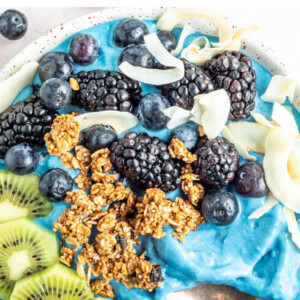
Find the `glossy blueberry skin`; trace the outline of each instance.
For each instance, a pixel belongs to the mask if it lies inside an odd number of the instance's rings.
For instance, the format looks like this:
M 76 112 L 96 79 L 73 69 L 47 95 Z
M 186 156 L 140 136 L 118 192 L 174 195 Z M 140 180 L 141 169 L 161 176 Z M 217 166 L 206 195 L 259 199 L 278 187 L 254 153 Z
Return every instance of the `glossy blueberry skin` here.
M 178 42 L 176 36 L 170 32 L 169 31 L 165 31 L 161 30 L 163 31 L 157 31 L 157 35 L 164 47 L 170 52 L 170 51 L 175 49 L 177 45 Z
M 217 225 L 223 226 L 228 225 L 233 222 L 239 212 L 239 208 L 236 197 L 231 193 L 225 190 L 211 190 L 205 197 L 202 203 L 201 210 L 203 216 L 207 222 L 212 224 Z
M 29 174 L 33 172 L 37 169 L 39 162 L 39 154 L 38 152 L 34 150 L 26 143 L 21 143 L 23 144 L 19 144 L 12 147 L 6 152 L 5 157 L 5 164 L 8 170 L 16 174 L 21 175 Z
M 66 80 L 68 80 L 70 76 L 74 73 L 74 62 L 72 58 L 69 54 L 62 52 L 57 51 L 59 52 L 52 52 L 44 55 L 41 60 L 39 66 L 39 76 L 42 82 L 52 78 L 58 78 Z
M 172 131 L 171 136 L 171 138 L 177 139 L 179 140 L 190 150 L 194 148 L 198 140 L 199 135 L 197 129 L 194 128 L 187 125 L 182 125 L 177 127 Z
M 28 24 L 26 16 L 22 13 L 16 10 L 11 9 L 6 11 L 0 16 L 0 33 L 6 38 L 10 40 L 16 40 L 20 39 L 24 36 L 27 31 L 28 27 Z
M 168 124 L 169 119 L 162 111 L 171 106 L 171 103 L 163 95 L 156 93 L 151 93 L 144 96 L 140 101 L 137 110 L 137 115 L 142 125 L 151 130 L 160 130 L 166 127 L 167 122 Z
M 107 148 L 117 139 L 117 135 L 115 131 L 112 126 L 106 125 L 95 125 L 91 127 L 90 127 L 87 132 L 85 136 L 85 144 L 88 149 L 93 152 L 98 151 L 96 150 Z
M 42 104 L 43 104 L 48 108 L 54 110 L 60 109 L 65 107 L 69 104 L 70 104 L 72 97 L 72 90 L 68 82 L 64 80 L 56 78 L 52 78 L 43 83 L 43 84 L 40 90 L 40 95 Z
M 248 162 L 237 169 L 235 176 L 235 186 L 237 193 L 245 197 L 259 198 L 267 195 L 269 191 L 265 180 L 264 171 L 262 165 L 256 162 Z
M 79 34 L 72 39 L 70 46 L 70 54 L 71 56 L 77 64 L 82 65 L 88 65 L 92 63 L 96 60 L 99 55 L 99 47 L 97 42 L 93 36 L 89 34 Z
M 118 24 L 117 28 L 114 32 L 113 38 L 116 44 L 121 47 L 125 47 L 132 44 L 139 44 L 144 43 L 144 41 L 143 37 L 148 34 L 148 31 L 144 23 L 137 19 L 131 18 L 125 20 Z
M 122 62 L 126 61 L 131 64 L 135 66 L 138 66 L 146 68 L 154 68 L 155 64 L 155 59 L 151 54 L 146 48 L 144 45 L 130 45 L 124 49 L 120 56 L 119 61 L 119 66 Z
M 42 175 L 40 179 L 39 186 L 39 190 L 42 196 L 48 200 L 52 202 L 57 202 L 62 200 L 66 197 L 66 193 L 67 191 L 71 191 L 72 189 L 73 182 L 71 177 L 67 172 L 63 170 L 58 168 L 54 168 L 49 170 Z

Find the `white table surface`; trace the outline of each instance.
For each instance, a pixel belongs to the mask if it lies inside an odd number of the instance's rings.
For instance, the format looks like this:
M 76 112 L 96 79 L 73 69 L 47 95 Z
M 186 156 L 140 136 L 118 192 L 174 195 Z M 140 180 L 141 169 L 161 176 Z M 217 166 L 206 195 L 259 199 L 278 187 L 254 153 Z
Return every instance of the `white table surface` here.
M 265 45 L 269 45 L 287 65 L 288 67 L 296 73 L 300 67 L 300 36 L 299 32 L 300 24 L 300 8 L 259 8 L 255 7 L 251 8 L 222 8 L 214 9 L 228 17 L 232 23 L 240 26 L 254 23 L 260 25 L 260 30 L 255 35 L 256 39 L 263 41 Z M 25 7 L 27 8 L 16 8 L 25 13 L 28 19 L 29 27 L 27 34 L 20 40 L 14 41 L 10 41 L 0 36 L 0 69 L 10 59 L 28 44 L 33 41 L 48 30 L 63 22 L 76 17 L 92 12 L 102 8 L 82 8 L 78 7 L 70 8 L 66 7 L 54 8 L 47 8 L 43 7 L 35 8 Z M 7 8 L 1 7 L 0 13 L 4 12 Z

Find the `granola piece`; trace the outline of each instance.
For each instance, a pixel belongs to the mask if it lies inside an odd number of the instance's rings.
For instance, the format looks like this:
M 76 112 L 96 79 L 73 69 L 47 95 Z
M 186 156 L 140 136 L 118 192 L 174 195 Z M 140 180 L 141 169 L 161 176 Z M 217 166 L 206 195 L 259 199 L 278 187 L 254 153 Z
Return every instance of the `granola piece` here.
M 116 245 L 117 243 L 117 241 L 114 235 L 108 232 L 102 232 L 96 236 L 96 242 L 98 243 L 96 246 L 97 253 L 100 255 L 104 255 L 108 253 L 113 253 Z
M 66 152 L 62 154 L 60 158 L 61 163 L 67 168 L 70 169 L 78 169 L 79 167 L 79 165 L 76 157 L 74 157 L 70 152 Z
M 76 158 L 78 162 L 78 165 L 81 171 L 87 173 L 89 170 L 92 159 L 90 150 L 86 148 L 83 146 L 80 145 L 75 147 Z
M 81 190 L 77 190 L 75 191 L 71 191 L 67 192 L 66 197 L 64 201 L 67 203 L 73 203 L 72 208 L 75 212 L 76 210 L 77 215 L 83 216 L 91 214 L 96 210 L 95 206 L 93 202 L 89 200 L 88 196 Z
M 199 134 L 200 137 L 204 137 L 205 135 L 204 131 L 203 126 L 198 126 L 198 130 Z
M 47 149 L 50 154 L 54 155 L 59 156 L 65 152 L 70 151 L 77 143 L 79 138 L 80 128 L 79 123 L 74 120 L 74 116 L 70 114 L 66 114 L 64 115 L 60 115 L 55 118 L 51 127 L 52 128 L 51 132 L 46 134 L 44 138 L 47 144 Z
M 109 283 L 109 281 L 104 279 L 96 279 L 98 280 L 94 280 L 91 284 L 91 287 L 94 292 L 99 295 L 102 296 L 110 298 L 114 298 L 115 296 L 115 295 L 111 286 Z
M 173 236 L 183 242 L 185 241 L 185 235 L 190 233 L 191 230 L 196 230 L 199 226 L 199 225 L 204 223 L 204 219 L 198 210 L 195 209 L 191 204 L 186 202 L 180 198 L 176 198 L 176 200 L 171 203 L 171 212 L 169 217 L 168 222 L 175 231 L 173 234 Z
M 181 173 L 182 175 L 188 173 L 193 173 L 193 170 L 191 165 L 189 164 L 187 164 L 181 168 Z
M 97 225 L 98 220 L 103 216 L 101 215 L 108 213 L 105 211 L 99 211 L 101 212 L 97 212 L 83 219 L 83 222 L 90 228 L 92 228 L 92 226 Z
M 115 215 L 110 213 L 105 212 L 105 215 L 103 212 L 103 216 L 99 220 L 97 224 L 97 230 L 101 232 L 113 231 L 114 230 L 117 223 L 118 222 Z
M 62 247 L 60 253 L 61 251 L 61 257 L 60 255 L 59 259 L 61 262 L 69 267 L 71 266 L 69 265 L 73 262 L 75 254 L 76 254 L 77 250 L 78 249 L 74 248 Z
M 66 242 L 71 245 L 75 246 L 79 246 L 83 244 L 88 242 L 88 237 L 90 236 L 91 232 L 89 228 L 83 224 L 80 218 L 73 209 L 66 209 L 60 217 L 58 222 L 54 222 L 53 226 L 55 227 L 53 229 L 56 233 L 56 231 L 60 231 L 62 235 L 63 238 L 66 239 Z
M 110 159 L 110 153 L 109 149 L 105 148 L 107 149 L 101 149 L 95 152 L 91 155 L 92 161 L 90 167 L 92 171 L 97 171 L 101 173 L 104 173 L 110 170 L 111 170 L 112 165 Z
M 87 191 L 91 185 L 92 183 L 92 179 L 88 177 L 86 173 L 81 171 L 81 173 L 76 177 L 74 181 L 77 185 L 82 191 Z
M 91 175 L 92 180 L 98 183 L 111 183 L 115 182 L 118 178 L 119 175 L 117 174 L 113 174 L 101 173 L 97 171 L 96 171 Z
M 197 157 L 196 155 L 191 153 L 187 148 L 180 140 L 176 139 L 172 139 L 170 144 L 168 147 L 169 152 L 172 157 L 175 158 L 180 159 L 188 163 L 192 163 L 192 162 L 196 161 Z
M 200 180 L 199 179 L 198 175 L 191 173 L 185 173 L 180 177 L 182 180 L 182 188 L 183 192 L 187 195 L 189 200 L 193 205 L 197 207 L 199 203 L 199 201 L 203 199 L 204 197 L 204 190 L 203 186 L 199 183 L 194 184 L 194 181 Z
M 81 251 L 81 252 L 78 256 L 78 260 L 82 265 L 86 264 L 89 266 L 93 265 L 91 264 L 96 264 L 100 259 L 100 257 L 95 248 L 94 245 L 91 245 L 87 243 L 88 244 L 85 244 Z

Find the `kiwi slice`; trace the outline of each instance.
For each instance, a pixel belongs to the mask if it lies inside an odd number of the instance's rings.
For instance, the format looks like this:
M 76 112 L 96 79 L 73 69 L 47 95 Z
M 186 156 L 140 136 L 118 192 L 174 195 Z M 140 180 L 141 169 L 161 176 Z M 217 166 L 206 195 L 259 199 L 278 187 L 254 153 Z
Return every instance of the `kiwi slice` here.
M 51 203 L 43 198 L 39 191 L 38 185 L 39 183 L 39 175 L 32 175 L 20 176 L 8 171 L 4 170 L 0 170 L 0 223 L 20 218 L 26 217 L 35 218 L 42 217 L 47 215 L 51 212 L 52 208 Z
M 58 262 L 58 248 L 55 234 L 51 233 L 43 228 L 39 226 L 32 221 L 27 219 L 20 219 L 17 220 L 0 224 L 0 299 L 8 300 L 15 283 L 15 282 L 24 277 L 30 275 L 46 268 Z
M 59 264 L 57 264 L 43 271 L 23 279 L 16 283 L 15 287 L 11 296 L 10 300 L 79 300 L 83 299 L 84 300 L 105 299 L 101 298 L 95 298 L 94 294 L 87 284 L 85 280 L 81 279 L 74 270 L 68 268 Z

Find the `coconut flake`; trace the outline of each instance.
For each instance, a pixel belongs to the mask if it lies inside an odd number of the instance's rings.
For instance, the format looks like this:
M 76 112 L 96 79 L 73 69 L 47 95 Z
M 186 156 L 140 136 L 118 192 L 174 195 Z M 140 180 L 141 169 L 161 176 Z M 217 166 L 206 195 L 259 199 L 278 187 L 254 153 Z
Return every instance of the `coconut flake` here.
M 190 25 L 185 25 L 182 31 L 177 45 L 175 49 L 171 51 L 171 54 L 175 56 L 177 56 L 181 51 L 183 47 L 186 37 L 196 32 L 195 31 Z
M 286 98 L 288 97 L 291 102 L 293 101 L 296 87 L 296 81 L 288 76 L 276 75 L 274 76 L 273 76 L 269 85 L 265 93 L 261 96 L 262 100 L 266 101 L 267 102 L 277 102 L 281 104 L 285 102 Z
M 163 14 L 157 22 L 157 28 L 160 30 L 165 30 L 170 31 L 181 21 L 188 18 L 203 18 L 213 22 L 218 28 L 219 42 L 215 44 L 218 45 L 227 44 L 231 42 L 233 34 L 231 25 L 227 19 L 223 16 L 215 12 L 207 10 L 194 8 L 191 9 L 175 8 L 167 11 Z
M 199 59 L 199 52 L 204 49 L 209 49 L 210 47 L 210 43 L 206 36 L 201 36 L 192 41 L 189 46 L 186 47 L 182 52 L 181 57 L 184 58 L 193 63 L 200 63 L 204 61 L 207 57 L 206 61 L 207 60 L 211 58 L 211 53 L 207 52 L 202 54 L 200 60 Z
M 286 207 L 284 207 L 284 214 L 288 225 L 288 229 L 291 234 L 293 242 L 297 245 L 298 248 L 300 248 L 300 233 L 299 228 L 294 212 Z
M 245 145 L 244 145 L 240 142 L 235 139 L 232 135 L 230 131 L 227 126 L 224 126 L 223 130 L 222 131 L 224 137 L 234 144 L 237 150 L 244 159 L 256 161 L 256 157 L 252 155 L 249 154 L 247 149 Z
M 275 102 L 273 107 L 272 120 L 273 120 L 280 126 L 287 129 L 292 131 L 297 134 L 299 132 L 297 124 L 292 114 L 283 106 L 276 102 Z
M 201 94 L 194 97 L 196 105 L 193 106 L 191 120 L 203 126 L 203 130 L 209 139 L 213 139 L 221 133 L 227 121 L 230 110 L 230 101 L 229 97 L 227 93 L 224 89 L 220 89 L 206 94 Z M 202 114 L 200 120 L 198 119 L 198 115 Z M 200 107 L 196 104 L 199 103 Z
M 156 33 L 153 33 L 148 35 L 144 36 L 145 45 L 151 54 L 163 65 L 169 67 L 173 67 L 170 69 L 164 70 L 145 68 L 134 66 L 127 62 L 123 62 L 119 67 L 122 72 L 129 77 L 135 80 L 153 85 L 159 85 L 168 84 L 179 80 L 183 78 L 185 72 L 183 61 L 175 57 L 169 52 L 165 49 L 158 37 Z
M 190 121 L 191 113 L 191 111 L 190 110 L 186 110 L 177 106 L 172 106 L 163 111 L 163 112 L 166 116 L 170 118 L 170 120 L 167 124 L 168 129 L 172 129 L 185 123 L 189 121 Z
M 255 210 L 249 217 L 249 219 L 257 219 L 261 217 L 268 212 L 275 206 L 280 202 L 274 197 L 275 196 L 271 193 L 269 193 L 266 201 L 265 204 L 261 207 Z
M 270 128 L 270 129 L 275 127 L 275 125 L 273 124 L 262 115 L 258 113 L 252 113 L 252 116 L 256 122 L 269 128 Z
M 259 153 L 265 153 L 266 141 L 267 135 L 270 129 L 263 125 L 256 123 L 244 121 L 240 121 L 238 122 L 230 122 L 227 126 L 233 138 L 246 147 L 249 151 L 252 150 Z
M 5 111 L 11 104 L 20 92 L 28 85 L 32 85 L 34 77 L 38 68 L 39 64 L 35 61 L 30 61 L 22 66 L 22 68 L 14 74 L 5 80 L 0 83 L 0 112 Z
M 127 112 L 113 111 L 100 111 L 96 112 L 86 113 L 75 117 L 74 120 L 78 122 L 80 126 L 80 130 L 83 130 L 97 124 L 110 125 L 114 128 L 117 134 L 120 134 L 136 126 L 139 122 L 138 118 L 132 114 Z
M 263 164 L 266 182 L 270 190 L 278 200 L 284 204 L 287 207 L 300 214 L 300 187 L 290 176 L 288 168 L 288 160 L 297 159 L 290 155 L 295 146 L 295 143 L 299 137 L 299 136 L 284 128 L 280 127 L 276 127 L 271 129 L 267 137 L 266 151 Z

